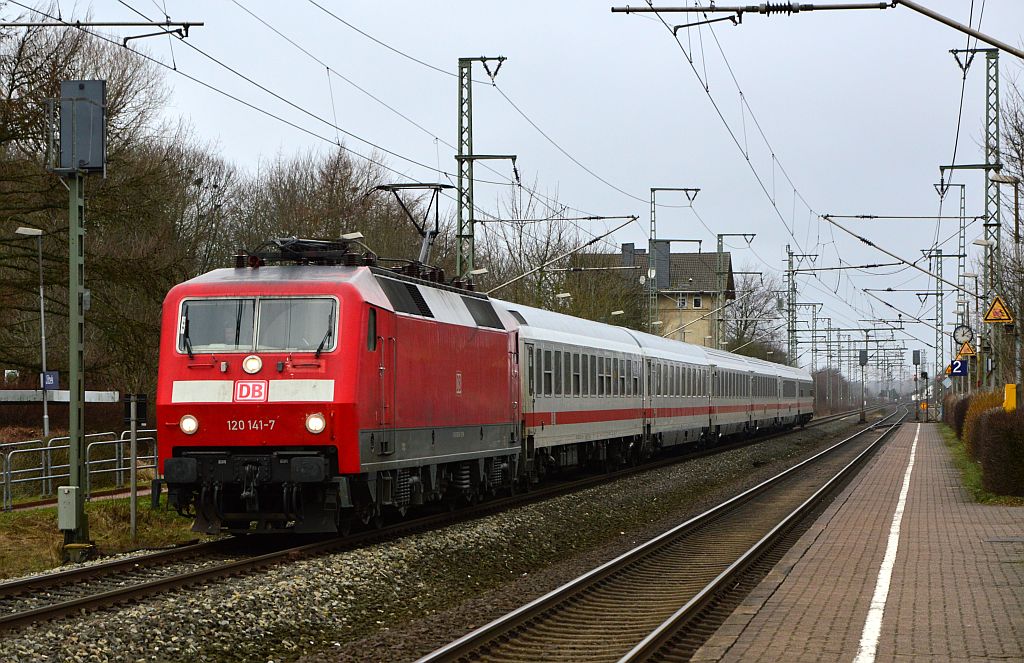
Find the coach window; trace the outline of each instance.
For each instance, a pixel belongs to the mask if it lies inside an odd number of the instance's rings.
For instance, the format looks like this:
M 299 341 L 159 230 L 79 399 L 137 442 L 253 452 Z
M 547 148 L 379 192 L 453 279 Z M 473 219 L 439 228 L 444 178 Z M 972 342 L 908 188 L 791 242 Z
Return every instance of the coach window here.
M 553 369 L 554 377 L 554 395 L 559 397 L 562 393 L 562 351 L 554 351 L 554 365 Z
M 544 383 L 544 388 L 543 392 L 545 396 L 551 396 L 553 392 L 552 390 L 553 384 L 552 359 L 552 352 L 549 350 L 544 350 L 544 371 L 543 375 Z
M 536 358 L 535 362 L 536 370 L 536 379 L 537 379 L 535 391 L 536 395 L 541 395 L 544 393 L 543 382 L 544 369 L 543 360 L 543 352 L 541 348 L 536 348 Z
M 599 357 L 591 355 L 590 360 L 590 392 L 593 397 L 599 395 L 598 367 Z
M 572 378 L 573 396 L 580 396 L 581 394 L 580 356 L 578 353 L 573 353 L 572 358 L 573 363 L 572 370 Z
M 620 357 L 617 361 L 618 372 L 617 370 L 617 395 L 624 396 L 626 395 L 626 385 L 625 364 L 625 360 Z
M 632 393 L 635 397 L 640 395 L 640 377 L 639 362 L 634 360 L 633 363 L 632 383 L 633 383 L 632 389 Z
M 564 393 L 567 397 L 572 395 L 572 353 L 566 351 L 564 354 L 563 378 L 564 388 Z
M 631 396 L 634 394 L 633 389 L 633 362 L 631 359 L 627 359 L 625 363 L 626 373 L 626 395 Z
M 375 351 L 377 347 L 377 312 L 375 308 L 370 307 L 368 316 L 367 347 L 367 351 Z
M 580 392 L 584 396 L 590 396 L 590 355 L 585 355 L 580 358 L 580 376 L 581 380 L 580 387 Z
M 527 356 L 527 376 L 528 394 L 533 396 L 535 392 L 535 377 L 534 354 L 531 346 L 528 345 L 526 350 Z
M 610 396 L 613 395 L 612 378 L 612 358 L 606 356 L 605 361 L 605 393 Z

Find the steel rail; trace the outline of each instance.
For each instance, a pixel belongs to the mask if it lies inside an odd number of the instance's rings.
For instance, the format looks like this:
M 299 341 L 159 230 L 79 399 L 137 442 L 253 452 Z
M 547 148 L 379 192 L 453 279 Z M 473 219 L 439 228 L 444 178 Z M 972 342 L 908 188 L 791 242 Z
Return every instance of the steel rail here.
M 227 550 L 232 545 L 237 545 L 237 541 L 230 539 L 219 539 L 215 541 L 199 542 L 160 551 L 48 573 L 36 575 L 0 583 L 0 599 L 7 599 L 31 592 L 36 592 L 53 587 L 66 587 L 67 585 L 123 572 L 135 571 L 142 567 L 181 561 L 204 555 Z
M 782 472 L 671 529 L 507 614 L 420 658 L 416 663 L 472 659 L 487 643 L 502 640 L 509 633 L 589 588 L 597 585 L 672 541 L 679 539 L 718 518 L 792 476 L 804 467 L 872 430 L 877 426 L 877 421 Z M 883 421 L 895 416 L 894 412 L 885 417 Z
M 555 485 L 531 492 L 488 501 L 456 512 L 431 515 L 343 538 L 332 538 L 273 551 L 218 565 L 133 584 L 0 616 L 0 632 L 90 609 L 100 608 L 136 600 L 175 589 L 259 570 L 278 563 L 351 549 L 451 524 L 468 521 L 521 505 L 549 499 L 635 474 L 792 434 L 798 431 L 790 429 L 728 445 L 719 446 L 694 453 L 672 456 L 657 461 Z M 0 584 L 0 599 L 16 598 L 49 589 L 113 577 L 119 574 L 142 571 L 151 566 L 157 571 L 160 564 L 175 563 L 208 554 L 229 552 L 246 540 L 250 538 L 227 539 L 102 563 L 49 574 L 44 574 Z M 806 427 L 818 426 L 860 414 L 858 410 L 813 420 Z
M 879 444 L 901 425 L 907 416 L 906 411 L 898 420 L 890 425 L 880 436 L 802 503 L 695 596 L 661 624 L 624 656 L 619 659 L 619 663 L 624 663 L 650 659 L 675 636 L 680 628 L 694 617 L 710 600 L 738 577 L 759 556 L 770 547 L 795 523 L 803 518 L 838 484 L 844 480 L 876 449 Z M 866 430 L 877 428 L 877 422 Z

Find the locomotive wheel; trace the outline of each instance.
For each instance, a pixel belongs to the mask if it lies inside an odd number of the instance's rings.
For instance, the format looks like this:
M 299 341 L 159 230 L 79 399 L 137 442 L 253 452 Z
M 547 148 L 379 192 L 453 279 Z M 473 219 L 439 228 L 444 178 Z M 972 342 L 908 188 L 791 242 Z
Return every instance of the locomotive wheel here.
M 369 504 L 357 506 L 357 515 L 361 523 L 373 529 L 380 529 L 383 525 L 383 521 L 378 510 L 375 505 Z
M 347 536 L 351 533 L 354 517 L 351 509 L 342 509 L 344 510 L 339 510 L 336 519 L 336 527 L 340 536 Z

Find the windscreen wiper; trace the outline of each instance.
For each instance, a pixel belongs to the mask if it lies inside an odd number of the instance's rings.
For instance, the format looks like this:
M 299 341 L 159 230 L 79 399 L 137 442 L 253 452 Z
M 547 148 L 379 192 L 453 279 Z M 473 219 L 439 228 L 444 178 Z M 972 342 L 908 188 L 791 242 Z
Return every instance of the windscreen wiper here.
M 328 329 L 318 347 L 315 353 L 315 357 L 318 359 L 327 341 L 332 337 L 333 333 L 333 309 L 329 315 L 328 322 Z
M 186 350 L 190 359 L 194 359 L 194 355 L 189 333 L 189 329 L 188 306 L 186 305 L 183 312 L 183 339 Z

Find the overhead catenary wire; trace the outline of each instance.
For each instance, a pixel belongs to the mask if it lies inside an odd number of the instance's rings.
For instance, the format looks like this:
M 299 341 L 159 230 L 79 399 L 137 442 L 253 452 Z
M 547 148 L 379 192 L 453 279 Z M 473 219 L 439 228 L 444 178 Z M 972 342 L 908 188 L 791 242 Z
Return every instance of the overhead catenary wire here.
M 442 138 L 345 76 L 341 75 L 336 68 L 331 68 L 328 64 L 249 9 L 243 6 L 236 0 L 232 0 L 237 6 L 266 27 L 347 83 L 433 138 L 437 142 L 441 142 L 455 151 L 456 146 Z M 377 38 L 315 2 L 310 3 L 337 21 L 377 44 L 414 62 L 440 73 L 453 77 L 457 75 L 406 53 Z M 489 181 L 476 178 L 474 182 L 501 185 L 514 185 L 528 191 L 553 213 L 561 213 L 555 207 L 560 206 L 578 213 L 590 216 L 597 216 L 584 210 L 565 204 L 519 182 L 511 180 L 504 182 Z M 502 91 L 501 93 L 513 107 L 553 144 L 558 145 L 522 112 Z M 480 163 L 484 168 L 496 174 L 501 174 L 486 163 Z M 493 87 L 497 87 L 493 81 L 482 81 L 474 80 L 475 83 L 489 83 Z M 454 175 L 444 170 L 443 175 L 451 181 Z M 585 229 L 578 227 L 581 232 L 591 234 Z M 442 172 L 439 165 L 435 170 Z

